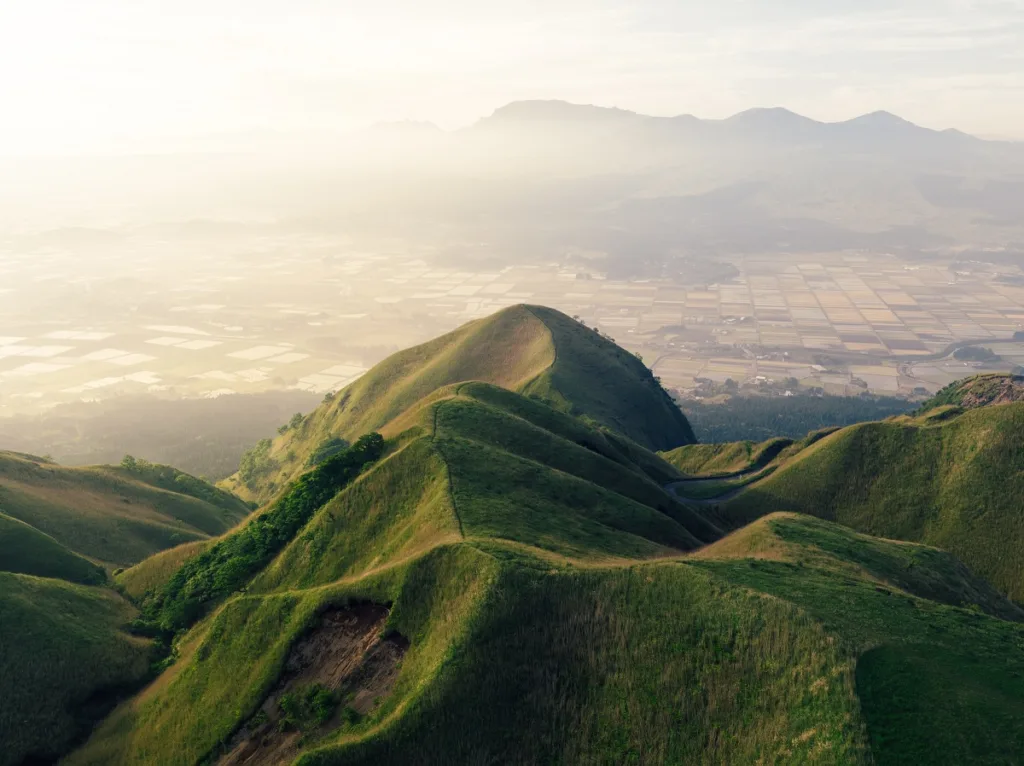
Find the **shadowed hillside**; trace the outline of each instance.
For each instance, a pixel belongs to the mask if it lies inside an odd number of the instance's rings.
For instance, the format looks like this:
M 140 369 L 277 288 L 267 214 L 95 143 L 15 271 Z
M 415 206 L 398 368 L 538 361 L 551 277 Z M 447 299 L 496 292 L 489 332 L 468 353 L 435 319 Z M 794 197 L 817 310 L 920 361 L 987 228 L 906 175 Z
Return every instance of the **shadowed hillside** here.
M 229 494 L 195 478 L 166 467 L 141 464 L 130 470 L 120 467 L 68 468 L 41 458 L 0 451 L 0 512 L 33 527 L 69 550 L 98 562 L 114 566 L 122 566 L 137 562 L 156 552 L 183 542 L 201 539 L 224 532 L 244 518 L 250 512 L 246 505 Z
M 352 440 L 360 435 L 380 428 L 441 387 L 467 381 L 483 381 L 542 400 L 560 410 L 622 434 L 648 449 L 668 449 L 695 441 L 685 417 L 640 360 L 588 328 L 550 308 L 517 305 L 468 324 L 451 333 L 388 358 L 350 386 L 329 398 L 299 425 L 274 441 L 239 473 L 223 485 L 240 496 L 265 501 L 308 466 L 310 455 L 333 439 Z
M 88 585 L 99 584 L 106 581 L 106 574 L 102 568 L 73 552 L 49 536 L 23 522 L 0 513 L 0 571 L 18 573 L 55 578 Z
M 1024 493 L 1024 402 L 964 410 L 949 403 L 943 403 L 918 417 L 863 424 L 842 429 L 807 448 L 723 506 L 731 524 L 742 524 L 767 513 L 780 510 L 813 514 L 870 534 L 934 545 L 954 553 L 1003 592 L 1018 600 L 1024 599 L 1024 561 L 1019 554 L 1024 541 L 1024 515 L 1021 504 Z M 966 392 L 991 382 L 985 378 L 960 385 Z
M 135 687 L 149 671 L 152 652 L 149 641 L 128 635 L 123 629 L 138 611 L 110 590 L 80 586 L 63 580 L 0 572 L 0 697 L 0 765 L 7 766 L 24 763 L 51 763 L 88 730 L 90 726 L 112 708 L 120 696 Z

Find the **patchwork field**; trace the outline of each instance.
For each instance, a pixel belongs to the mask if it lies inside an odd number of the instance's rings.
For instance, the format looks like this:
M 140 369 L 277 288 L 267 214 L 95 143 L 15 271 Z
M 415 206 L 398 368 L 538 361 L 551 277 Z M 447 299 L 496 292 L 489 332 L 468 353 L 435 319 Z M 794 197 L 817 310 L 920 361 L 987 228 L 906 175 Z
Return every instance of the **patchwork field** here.
M 388 354 L 510 305 L 523 302 L 546 304 L 581 318 L 642 355 L 668 387 L 687 390 L 701 377 L 719 382 L 796 379 L 803 385 L 836 394 L 875 393 L 901 395 L 937 390 L 981 365 L 939 357 L 953 342 L 981 341 L 1002 358 L 985 369 L 1009 369 L 1024 362 L 1024 344 L 1011 340 L 1024 326 L 1024 281 L 1015 267 L 959 263 L 905 260 L 886 254 L 839 252 L 809 256 L 736 256 L 739 277 L 723 284 L 682 284 L 669 280 L 624 281 L 558 264 L 514 266 L 483 272 L 438 267 L 435 255 L 399 244 L 366 253 L 335 237 L 268 236 L 226 246 L 182 246 L 141 238 L 130 250 L 93 253 L 88 259 L 72 248 L 25 253 L 0 249 L 0 281 L 6 292 L 0 308 L 0 416 L 28 412 L 57 403 L 145 392 L 194 397 L 287 388 L 323 393 L 343 388 Z M 162 266 L 172 249 L 182 267 L 169 275 Z

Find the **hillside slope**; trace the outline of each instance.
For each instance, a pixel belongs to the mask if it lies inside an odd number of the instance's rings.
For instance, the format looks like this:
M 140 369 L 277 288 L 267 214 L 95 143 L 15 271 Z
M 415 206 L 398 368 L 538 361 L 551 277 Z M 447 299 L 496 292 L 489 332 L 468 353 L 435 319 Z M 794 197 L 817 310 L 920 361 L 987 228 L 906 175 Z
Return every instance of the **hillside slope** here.
M 919 411 L 923 413 L 940 407 L 953 406 L 966 409 L 1024 401 L 1024 377 L 997 373 L 973 376 L 953 383 L 944 388 L 922 405 Z
M 680 473 L 645 448 L 539 401 L 486 382 L 444 385 L 380 428 L 388 442 L 332 497 L 314 509 L 303 503 L 331 469 L 328 460 L 279 494 L 252 522 L 195 557 L 142 605 L 150 626 L 177 629 L 171 667 L 148 689 L 116 708 L 68 764 L 233 764 L 510 763 L 1006 763 L 1024 755 L 1024 627 L 1019 609 L 947 554 L 929 548 L 870 538 L 827 522 L 793 515 L 771 517 L 723 539 L 715 520 L 681 504 L 662 489 Z M 252 558 L 249 546 L 271 538 L 282 542 L 270 558 Z M 284 538 L 269 533 L 287 515 L 303 522 Z M 181 609 L 183 592 L 202 595 L 203 609 Z M 349 449 L 330 459 L 348 461 Z
M 147 464 L 135 470 L 111 467 L 69 468 L 40 458 L 0 451 L 0 512 L 31 526 L 75 553 L 111 566 L 131 565 L 156 552 L 178 544 L 220 534 L 244 519 L 250 510 L 236 498 L 199 480 L 171 469 Z
M 860 531 L 884 537 L 923 542 L 952 552 L 1003 592 L 1018 600 L 1024 599 L 1024 561 L 1019 554 L 1024 541 L 1024 516 L 1020 504 L 1024 493 L 1024 402 L 951 411 L 946 404 L 919 417 L 863 424 L 842 429 L 797 454 L 772 473 L 723 505 L 722 511 L 735 526 L 774 511 L 795 511 L 833 520 Z
M 759 443 L 749 441 L 711 444 L 700 444 L 686 445 L 661 454 L 662 458 L 688 476 L 710 478 L 730 476 L 763 467 L 773 460 L 784 450 L 794 444 L 793 440 L 785 438 L 775 438 Z
M 309 457 L 333 439 L 353 440 L 361 434 L 377 430 L 442 387 L 468 381 L 481 381 L 543 400 L 551 406 L 617 432 L 649 449 L 669 449 L 695 440 L 684 415 L 639 360 L 610 341 L 559 312 L 543 307 L 519 305 L 470 323 L 446 335 L 387 358 L 353 384 L 327 400 L 298 426 L 277 438 L 251 467 L 222 484 L 243 498 L 265 502 L 308 466 Z
M 133 687 L 148 673 L 152 651 L 148 641 L 125 634 L 122 629 L 138 612 L 129 604 L 109 590 L 85 587 L 60 580 L 0 572 L 0 687 L 0 766 L 28 763 L 50 763 L 89 730 L 90 725 L 109 710 L 125 690 Z
M 66 580 L 70 582 L 89 585 L 106 582 L 106 574 L 103 569 L 65 547 L 52 538 L 27 524 L 0 512 L 0 571 L 25 574 Z

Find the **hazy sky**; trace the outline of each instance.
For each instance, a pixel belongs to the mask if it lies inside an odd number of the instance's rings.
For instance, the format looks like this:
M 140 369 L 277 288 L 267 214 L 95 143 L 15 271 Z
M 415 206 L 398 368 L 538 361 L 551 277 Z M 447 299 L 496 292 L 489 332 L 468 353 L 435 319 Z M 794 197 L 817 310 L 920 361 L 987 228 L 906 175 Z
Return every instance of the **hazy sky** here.
M 554 98 L 621 107 L 652 114 L 691 113 L 719 118 L 750 107 L 782 105 L 818 119 L 836 120 L 883 108 L 932 127 L 955 127 L 981 134 L 1024 138 L 1024 0 L 514 0 L 375 0 L 356 3 L 342 0 L 10 0 L 0 5 L 0 154 L 176 145 L 185 137 L 254 132 L 347 130 L 382 120 L 419 119 L 454 128 L 469 123 L 511 99 Z

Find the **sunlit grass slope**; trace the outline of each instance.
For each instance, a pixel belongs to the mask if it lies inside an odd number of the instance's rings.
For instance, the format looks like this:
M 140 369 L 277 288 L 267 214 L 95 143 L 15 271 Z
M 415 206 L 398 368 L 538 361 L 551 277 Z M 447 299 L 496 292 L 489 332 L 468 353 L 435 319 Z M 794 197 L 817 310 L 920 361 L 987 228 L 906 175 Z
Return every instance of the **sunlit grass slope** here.
M 439 542 L 461 539 L 507 540 L 571 558 L 641 558 L 670 555 L 695 548 L 722 535 L 720 530 L 705 518 L 682 505 L 663 490 L 659 481 L 673 469 L 639 446 L 608 438 L 604 432 L 544 404 L 482 382 L 455 386 L 407 419 L 401 446 L 323 508 L 278 559 L 255 582 L 257 588 L 308 586 L 327 583 L 413 554 Z
M 216 540 L 212 538 L 182 544 L 155 554 L 145 559 L 138 564 L 116 574 L 114 580 L 117 586 L 130 598 L 137 601 L 143 599 L 145 595 L 163 586 L 181 566 L 184 562 L 208 549 Z
M 156 552 L 181 543 L 219 534 L 232 527 L 246 516 L 248 509 L 242 502 L 222 491 L 191 477 L 187 483 L 170 481 L 170 485 L 188 491 L 171 491 L 155 474 L 162 467 L 151 466 L 154 475 L 138 476 L 133 472 L 111 467 L 69 468 L 38 458 L 0 451 L 0 511 L 33 527 L 74 552 L 106 564 L 120 566 L 133 564 Z M 162 475 L 178 477 L 185 475 L 166 468 Z M 202 491 L 209 493 L 206 499 L 194 496 Z
M 693 432 L 682 413 L 640 360 L 600 335 L 559 312 L 542 307 L 518 305 L 466 325 L 449 334 L 386 359 L 274 441 L 263 470 L 247 479 L 237 474 L 222 485 L 244 498 L 266 501 L 308 466 L 309 455 L 332 437 L 350 441 L 364 433 L 381 428 L 439 388 L 467 381 L 481 381 L 544 400 L 551 406 L 617 432 L 649 449 L 666 449 L 693 442 Z
M 541 550 L 503 540 L 446 542 L 388 566 L 363 567 L 358 549 L 340 554 L 349 564 L 338 571 L 365 571 L 312 587 L 285 586 L 238 596 L 183 638 L 179 662 L 151 688 L 117 710 L 69 763 L 189 764 L 212 758 L 258 707 L 281 673 L 289 651 L 326 607 L 369 601 L 393 605 L 386 627 L 411 641 L 393 691 L 364 717 L 338 720 L 302 740 L 300 764 L 597 762 L 604 763 L 1006 763 L 1024 750 L 1024 630 L 1019 624 L 986 616 L 985 611 L 1017 616 L 1017 610 L 944 553 L 861 536 L 821 520 L 779 515 L 761 522 L 761 551 L 776 547 L 781 555 L 749 557 L 725 539 L 698 555 L 664 561 L 575 564 Z M 926 592 L 964 605 L 956 608 L 922 597 Z
M 464 383 L 436 390 L 381 429 L 390 437 L 385 452 L 316 512 L 263 570 L 177 638 L 173 665 L 145 691 L 120 706 L 69 759 L 69 764 L 213 764 L 264 715 L 263 702 L 289 675 L 290 652 L 315 630 L 324 611 L 370 602 L 390 608 L 383 630 L 408 642 L 393 685 L 358 714 L 342 706 L 321 725 L 295 735 L 295 756 L 301 764 L 594 763 L 1005 763 L 1024 753 L 1024 640 L 1019 609 L 949 555 L 933 548 L 868 537 L 824 520 L 787 514 L 768 517 L 725 538 L 710 520 L 666 495 L 662 483 L 680 478 L 676 469 L 634 442 L 543 403 L 488 383 Z M 807 439 L 806 450 L 822 449 L 834 437 Z
M 724 512 L 737 525 L 777 510 L 802 512 L 835 521 L 863 532 L 884 537 L 923 542 L 950 551 L 1003 592 L 1018 600 L 1024 599 L 1024 515 L 1020 501 L 1024 494 L 1024 402 L 972 409 L 950 417 L 909 419 L 863 424 L 842 429 L 804 450 L 725 505 Z
M 121 687 L 135 685 L 148 671 L 151 651 L 148 642 L 124 634 L 121 629 L 134 615 L 135 609 L 111 591 L 68 583 L 61 580 L 0 572 L 0 757 L 1 765 L 51 762 L 77 738 L 87 733 L 89 724 L 108 709 L 111 696 Z
M 901 552 L 901 544 L 868 538 L 819 520 L 775 516 L 755 528 L 761 539 L 753 544 L 761 553 L 754 560 L 739 553 L 745 543 L 726 538 L 717 544 L 721 557 L 705 551 L 694 563 L 715 576 L 797 605 L 834 637 L 840 652 L 855 661 L 855 686 L 874 764 L 1005 764 L 1021 762 L 1024 752 L 1024 631 L 1022 623 L 985 616 L 984 611 L 1013 618 L 1020 611 L 947 555 L 914 545 Z M 777 546 L 783 550 L 767 555 L 763 552 Z M 952 606 L 947 602 L 959 602 L 968 608 Z
M 749 441 L 713 444 L 698 444 L 686 445 L 662 454 L 663 458 L 687 476 L 702 477 L 713 477 L 726 476 L 762 467 L 766 465 L 794 442 L 785 438 L 776 438 L 759 443 Z
M 62 579 L 81 584 L 101 584 L 107 580 L 106 573 L 101 567 L 74 553 L 50 537 L 23 522 L 0 513 L 0 571 L 26 574 Z

